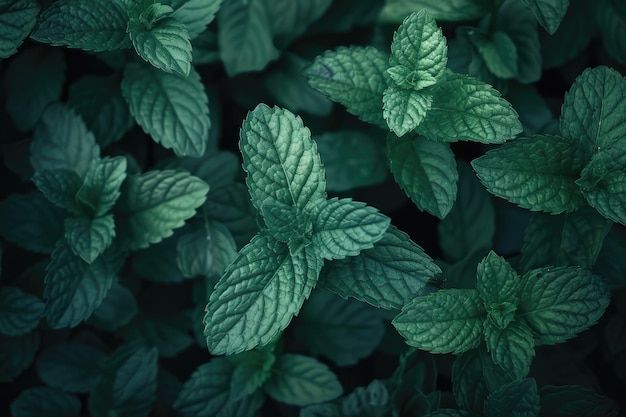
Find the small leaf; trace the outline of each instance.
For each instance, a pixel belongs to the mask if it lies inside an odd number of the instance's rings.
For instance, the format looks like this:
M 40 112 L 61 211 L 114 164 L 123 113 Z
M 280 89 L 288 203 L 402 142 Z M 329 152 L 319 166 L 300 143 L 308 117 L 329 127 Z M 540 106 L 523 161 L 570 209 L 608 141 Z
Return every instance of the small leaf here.
M 495 325 L 490 321 L 485 321 L 485 337 L 487 348 L 490 353 L 492 358 L 495 363 L 518 378 L 523 378 L 528 374 L 534 354 L 534 344 L 533 335 L 530 329 L 524 323 L 517 321 L 512 322 L 505 328 L 501 328 Z
M 66 218 L 65 223 L 65 233 L 66 239 L 71 250 L 83 260 L 90 264 L 104 252 L 111 244 L 115 235 L 115 226 L 112 214 L 92 219 L 83 217 Z
M 51 417 L 78 417 L 80 413 L 81 404 L 79 399 L 73 395 L 68 394 L 56 389 L 45 387 L 33 387 L 22 391 L 18 397 L 11 403 L 10 409 L 12 417 L 38 417 L 42 416 Z
M 396 135 L 400 137 L 417 128 L 426 115 L 432 104 L 432 96 L 424 93 L 396 87 L 392 85 L 385 90 L 383 96 L 383 115 L 389 127 Z
M 35 296 L 25 292 L 16 287 L 2 287 L 0 290 L 0 333 L 12 336 L 17 336 L 25 334 L 36 328 L 43 314 L 44 304 L 40 299 Z
M 7 58 L 15 53 L 24 40 L 28 35 L 36 23 L 39 10 L 39 4 L 34 0 L 3 0 L 0 4 L 0 59 Z
M 540 401 L 535 380 L 528 378 L 506 384 L 490 394 L 485 404 L 485 417 L 499 417 L 503 416 L 518 417 L 534 417 L 538 416 L 540 405 Z
M 214 19 L 224 0 L 167 0 L 173 3 L 174 11 L 172 15 L 175 19 L 185 25 L 191 39 L 198 37 Z
M 90 166 L 83 183 L 76 195 L 76 199 L 91 209 L 94 216 L 103 216 L 112 209 L 120 195 L 120 188 L 126 177 L 127 160 L 123 157 L 107 157 L 97 160 Z
M 487 306 L 488 305 L 499 304 L 505 302 L 511 302 L 516 305 L 518 300 L 521 281 L 512 266 L 503 258 L 490 251 L 488 255 L 479 263 L 477 270 L 477 283 L 476 287 L 479 294 Z

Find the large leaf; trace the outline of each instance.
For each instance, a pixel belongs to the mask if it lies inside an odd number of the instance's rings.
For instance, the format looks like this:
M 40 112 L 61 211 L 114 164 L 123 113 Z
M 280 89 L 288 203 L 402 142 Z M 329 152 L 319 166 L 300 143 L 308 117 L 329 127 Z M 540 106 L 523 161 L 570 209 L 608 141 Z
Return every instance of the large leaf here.
M 432 104 L 432 96 L 411 90 L 390 86 L 385 91 L 383 97 L 383 115 L 389 127 L 396 135 L 400 137 L 417 128 L 426 115 Z

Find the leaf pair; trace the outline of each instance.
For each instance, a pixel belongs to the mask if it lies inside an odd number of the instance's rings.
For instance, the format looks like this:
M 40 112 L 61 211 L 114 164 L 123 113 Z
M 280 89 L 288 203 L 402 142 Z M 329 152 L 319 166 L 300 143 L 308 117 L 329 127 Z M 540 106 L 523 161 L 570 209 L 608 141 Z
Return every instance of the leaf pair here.
M 492 252 L 478 265 L 476 289 L 444 289 L 424 297 L 418 297 L 404 307 L 402 313 L 393 320 L 394 326 L 407 340 L 410 345 L 436 353 L 461 353 L 476 347 L 484 340 L 494 362 L 518 378 L 525 376 L 528 372 L 536 344 L 554 344 L 562 342 L 593 325 L 603 313 L 609 302 L 608 289 L 597 277 L 576 267 L 550 267 L 532 270 L 520 278 L 505 260 Z
M 215 354 L 232 354 L 267 344 L 286 327 L 316 284 L 324 259 L 340 259 L 358 254 L 362 250 L 370 248 L 382 238 L 389 225 L 389 220 L 374 209 L 348 199 L 326 199 L 324 169 L 309 131 L 298 117 L 285 110 L 259 105 L 245 120 L 241 130 L 240 146 L 243 156 L 247 183 L 252 202 L 263 217 L 265 226 L 240 253 L 219 281 L 210 297 L 205 318 L 205 331 L 209 348 Z

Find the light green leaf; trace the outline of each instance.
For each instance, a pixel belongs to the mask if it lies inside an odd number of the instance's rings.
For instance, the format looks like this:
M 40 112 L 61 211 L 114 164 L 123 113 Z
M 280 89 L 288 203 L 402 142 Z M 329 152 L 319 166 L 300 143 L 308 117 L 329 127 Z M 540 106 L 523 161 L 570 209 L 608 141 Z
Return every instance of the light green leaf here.
M 488 255 L 480 262 L 477 268 L 477 283 L 476 288 L 480 296 L 487 306 L 509 302 L 516 305 L 518 300 L 521 281 L 514 269 L 505 259 L 490 251 Z
M 235 365 L 230 384 L 231 402 L 236 402 L 248 396 L 253 394 L 262 387 L 266 380 L 270 377 L 271 371 L 276 359 L 275 355 L 269 351 L 247 351 L 229 358 Z
M 533 334 L 526 324 L 518 321 L 514 321 L 505 328 L 501 328 L 497 326 L 490 321 L 486 321 L 484 330 L 487 349 L 488 349 L 494 362 L 505 370 L 511 373 L 517 378 L 523 378 L 528 374 L 534 353 L 534 345 Z
M 244 247 L 216 285 L 208 303 L 204 322 L 208 348 L 214 354 L 233 354 L 267 344 L 288 325 L 292 317 L 296 314 L 314 286 L 322 266 L 322 260 L 309 245 L 292 254 L 287 245 L 264 235 L 257 235 L 248 245 Z M 285 294 L 278 298 L 272 294 Z
M 529 137 L 518 139 L 502 147 L 491 151 L 471 163 L 481 181 L 491 193 L 532 211 L 542 211 L 554 214 L 575 211 L 585 202 L 575 182 L 586 162 L 585 153 L 571 140 L 556 136 L 534 135 Z
M 45 170 L 36 172 L 32 179 L 37 187 L 48 200 L 57 206 L 71 212 L 78 213 L 81 209 L 75 200 L 76 194 L 80 188 L 82 183 L 81 179 L 76 172 L 66 169 L 56 169 L 54 170 Z
M 0 3 L 0 59 L 7 58 L 14 54 L 35 25 L 39 7 L 38 3 L 34 0 L 2 0 Z
M 393 86 L 389 86 L 385 91 L 383 95 L 383 115 L 389 127 L 396 135 L 400 137 L 417 128 L 425 117 L 432 104 L 432 96 L 419 92 Z
M 566 12 L 569 5 L 569 0 L 523 0 L 527 7 L 531 9 L 537 20 L 546 31 L 551 34 L 554 34 L 558 28 Z
M 90 166 L 83 183 L 76 195 L 76 200 L 83 204 L 90 209 L 95 217 L 102 216 L 110 211 L 115 204 L 120 195 L 120 188 L 126 177 L 127 162 L 125 157 L 105 157 L 94 162 Z
M 227 0 L 221 8 L 218 14 L 218 38 L 221 57 L 229 77 L 245 72 L 262 70 L 272 61 L 279 56 L 279 52 L 274 46 L 271 32 L 272 22 L 264 0 Z
M 6 69 L 4 81 L 6 92 L 6 109 L 18 130 L 23 131 L 32 130 L 48 105 L 60 99 L 65 79 L 66 66 L 64 57 L 61 51 L 57 49 L 38 47 L 25 50 L 12 59 Z
M 371 355 L 380 343 L 383 337 L 385 328 L 382 317 L 375 309 L 357 301 L 349 300 L 344 300 L 328 292 L 315 292 L 304 305 L 298 316 L 294 329 L 293 335 L 299 342 L 304 343 L 310 353 L 316 356 L 324 356 L 340 366 L 346 366 L 355 365 L 358 361 Z
M 430 138 L 445 141 L 469 140 L 484 143 L 502 143 L 523 131 L 516 112 L 507 101 L 500 97 L 500 93 L 487 84 L 468 76 L 455 74 L 449 74 L 428 91 L 433 97 L 433 102 L 430 110 L 418 129 L 419 133 Z
M 383 117 L 383 93 L 387 87 L 386 72 L 388 65 L 388 56 L 382 52 L 372 47 L 340 47 L 333 51 L 327 51 L 316 58 L 314 62 L 305 72 L 311 86 L 334 101 L 346 107 L 347 111 L 364 121 L 386 128 L 386 123 Z
M 541 417 L 577 417 L 581 416 L 590 417 L 617 417 L 619 412 L 617 404 L 611 399 L 584 387 L 574 385 L 558 386 L 553 386 L 547 385 L 541 387 L 540 391 L 541 403 Z
M 132 249 L 146 248 L 151 244 L 159 242 L 163 239 L 172 235 L 174 230 L 180 227 L 196 213 L 196 209 L 204 203 L 209 187 L 201 180 L 185 172 L 165 170 L 161 171 L 155 170 L 144 174 L 129 176 L 122 188 L 122 194 L 116 207 L 116 218 L 119 222 L 119 234 L 127 239 Z
M 429 256 L 403 232 L 391 225 L 383 237 L 376 243 L 372 249 L 362 251 L 359 255 L 328 263 L 324 266 L 320 280 L 320 284 L 345 298 L 351 297 L 383 309 L 399 309 L 416 296 L 421 295 L 427 291 L 430 280 L 441 271 Z
M 240 147 L 243 158 L 243 167 L 247 174 L 246 179 L 252 202 L 259 210 L 265 203 L 280 203 L 307 211 L 320 201 L 325 200 L 325 175 L 315 143 L 310 137 L 310 130 L 303 125 L 301 118 L 286 110 L 261 104 L 247 115 L 240 131 Z
M 617 0 L 606 0 L 592 3 L 596 25 L 589 25 L 598 29 L 602 37 L 605 49 L 611 57 L 619 62 L 623 65 L 626 64 L 626 37 L 623 35 L 626 30 L 626 9 L 621 1 Z
M 122 3 L 117 0 L 62 0 L 53 3 L 40 14 L 37 24 L 31 37 L 37 41 L 57 46 L 63 46 L 97 52 L 115 50 L 125 48 L 129 45 L 127 31 L 128 19 Z
M 36 128 L 31 146 L 30 160 L 35 171 L 62 169 L 72 170 L 82 178 L 86 173 L 89 167 L 99 154 L 99 148 L 92 133 L 88 131 L 81 118 L 71 109 L 60 103 L 51 105 L 47 108 Z
M 402 312 L 391 322 L 406 341 L 408 345 L 434 353 L 461 353 L 478 346 L 483 337 L 483 324 L 486 314 L 477 291 L 473 290 L 453 289 L 444 289 L 425 296 L 417 297 L 403 307 Z
M 395 180 L 419 209 L 424 210 L 440 218 L 444 218 L 451 210 L 456 198 L 458 175 L 454 156 L 448 144 L 431 141 L 421 137 L 412 136 L 412 137 L 400 140 L 393 138 L 388 138 L 387 143 L 390 168 Z
M 272 375 L 266 382 L 263 388 L 275 400 L 291 405 L 304 406 L 333 400 L 342 394 L 343 390 L 341 385 L 334 373 L 325 365 L 312 358 L 295 354 L 285 354 L 278 359 L 272 370 Z
M 12 402 L 10 408 L 12 417 L 37 417 L 41 416 L 52 417 L 78 417 L 80 413 L 81 404 L 79 399 L 75 396 L 56 389 L 41 386 L 34 387 L 21 391 L 19 396 Z
M 563 135 L 577 141 L 591 154 L 606 148 L 623 143 L 623 139 L 626 135 L 626 118 L 622 115 L 626 114 L 626 80 L 619 72 L 604 66 L 601 66 L 585 70 L 576 80 L 565 97 L 560 122 L 561 131 Z
M 516 417 L 537 417 L 540 409 L 540 400 L 536 383 L 534 379 L 529 378 L 512 382 L 501 387 L 490 394 L 485 404 L 485 409 L 484 413 L 485 417 L 499 417 L 503 416 Z
M 477 49 L 489 70 L 497 77 L 507 79 L 516 77 L 518 73 L 518 57 L 516 45 L 506 32 L 499 30 L 489 36 L 476 32 L 471 34 L 469 38 Z
M 492 6 L 491 2 L 487 0 L 448 0 L 444 2 L 437 0 L 387 0 L 386 4 L 381 12 L 380 17 L 382 21 L 393 23 L 400 23 L 408 14 L 421 10 L 425 10 L 437 20 L 452 21 L 458 21 L 478 19 L 488 12 Z
M 44 350 L 38 358 L 36 367 L 39 378 L 45 383 L 52 387 L 61 389 L 68 392 L 74 392 L 79 393 L 88 392 L 96 383 L 102 369 L 102 361 L 105 359 L 106 355 L 102 350 L 84 343 L 74 342 L 64 342 L 52 346 Z
M 109 214 L 105 216 L 95 218 L 77 217 L 73 217 L 65 219 L 65 236 L 71 250 L 83 260 L 90 264 L 104 252 L 111 244 L 115 235 L 115 226 L 113 216 Z
M 38 298 L 16 287 L 2 287 L 0 290 L 0 333 L 11 336 L 17 336 L 25 334 L 36 328 L 42 316 L 44 308 L 44 303 Z
M 178 156 L 189 156 L 198 157 L 203 155 L 207 147 L 209 129 L 211 125 L 209 114 L 208 99 L 199 75 L 194 70 L 185 78 L 163 72 L 145 65 L 131 64 L 126 67 L 122 84 L 122 93 L 130 108 L 131 113 L 139 125 L 157 142 L 169 149 L 173 149 Z
M 589 328 L 601 317 L 609 302 L 609 292 L 605 284 L 597 277 L 592 274 L 577 267 L 549 267 L 530 271 L 522 277 L 523 283 L 518 310 L 519 315 L 532 330 L 539 343 L 546 344 L 554 344 L 562 342 Z
M 214 19 L 224 0 L 166 0 L 171 3 L 174 10 L 172 17 L 185 25 L 191 39 L 198 37 Z
M 52 254 L 52 258 L 46 269 L 44 296 L 46 303 L 45 313 L 49 326 L 54 329 L 69 327 L 74 327 L 90 316 L 97 307 L 101 304 L 112 284 L 115 273 L 108 264 L 107 259 L 100 257 L 91 264 L 87 264 L 81 259 L 73 254 L 65 244 L 59 244 Z
M 389 218 L 381 214 L 374 208 L 365 205 L 365 203 L 355 202 L 350 199 L 342 199 L 335 198 L 319 203 L 313 207 L 313 233 L 311 240 L 319 254 L 326 259 L 340 259 L 350 256 L 358 255 L 360 251 L 371 248 L 381 239 L 389 226 L 390 222 Z

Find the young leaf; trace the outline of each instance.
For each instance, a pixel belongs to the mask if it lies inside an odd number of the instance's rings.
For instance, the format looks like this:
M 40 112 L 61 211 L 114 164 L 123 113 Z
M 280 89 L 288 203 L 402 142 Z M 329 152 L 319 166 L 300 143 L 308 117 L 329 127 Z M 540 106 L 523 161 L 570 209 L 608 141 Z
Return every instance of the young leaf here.
M 165 170 L 161 171 L 156 170 L 140 175 L 129 176 L 122 188 L 122 193 L 116 207 L 116 218 L 119 222 L 119 233 L 126 238 L 132 249 L 146 248 L 151 244 L 159 242 L 163 239 L 172 235 L 174 230 L 180 227 L 195 214 L 197 208 L 204 203 L 209 187 L 201 180 L 184 172 Z
M 42 352 L 37 361 L 37 374 L 42 381 L 52 387 L 61 389 L 68 392 L 84 393 L 89 391 L 96 383 L 102 369 L 102 362 L 106 358 L 106 354 L 101 350 L 84 343 L 74 342 L 65 342 L 57 344 L 46 349 Z
M 476 289 L 486 305 L 492 305 L 510 302 L 516 305 L 518 300 L 521 281 L 512 266 L 503 258 L 490 251 L 488 255 L 480 262 L 477 268 L 477 280 Z
M 540 409 L 540 400 L 535 380 L 530 378 L 515 381 L 505 385 L 490 394 L 485 404 L 484 413 L 485 417 L 498 417 L 502 416 L 519 417 L 537 417 Z
M 359 255 L 328 263 L 324 266 L 320 279 L 320 284 L 345 298 L 350 297 L 366 302 L 376 307 L 386 309 L 399 309 L 416 296 L 421 295 L 427 291 L 429 282 L 440 270 L 428 255 L 403 232 L 391 225 L 384 236 L 375 244 L 373 248 L 362 251 Z
M 81 404 L 78 398 L 75 396 L 56 389 L 41 386 L 39 387 L 34 387 L 21 391 L 20 395 L 11 403 L 10 409 L 12 417 L 36 417 L 44 415 L 48 417 L 78 417 L 80 413 Z
M 609 302 L 609 293 L 605 284 L 597 277 L 577 267 L 548 267 L 530 271 L 521 278 L 523 282 L 520 296 L 519 315 L 532 330 L 538 341 L 543 344 L 554 344 L 562 342 L 589 328 L 601 317 Z
M 426 115 L 432 104 L 432 96 L 424 93 L 398 87 L 394 86 L 390 86 L 385 91 L 383 95 L 383 116 L 389 127 L 396 135 L 400 137 L 417 128 Z
M 536 135 L 519 139 L 500 148 L 491 151 L 471 163 L 481 181 L 491 193 L 532 211 L 543 211 L 553 214 L 575 211 L 583 204 L 583 197 L 575 182 L 586 162 L 585 153 L 571 140 L 557 136 Z
M 349 199 L 342 199 L 334 198 L 320 203 L 313 207 L 313 233 L 311 240 L 319 254 L 326 259 L 340 259 L 350 256 L 358 255 L 360 251 L 371 248 L 381 239 L 389 226 L 390 220 L 375 209 L 360 202 L 354 202 Z
M 316 58 L 314 62 L 305 72 L 311 86 L 334 101 L 346 107 L 347 111 L 364 121 L 386 128 L 387 125 L 383 116 L 383 109 L 382 104 L 383 94 L 387 86 L 386 75 L 388 64 L 388 56 L 373 47 L 341 47 L 333 51 L 327 51 Z
M 341 384 L 331 370 L 323 364 L 312 358 L 295 354 L 285 354 L 278 359 L 272 370 L 272 376 L 268 379 L 263 388 L 275 400 L 292 405 L 302 406 L 329 401 L 334 399 L 341 395 L 343 391 Z
M 44 303 L 37 297 L 23 291 L 16 287 L 2 287 L 0 290 L 0 333 L 12 336 L 17 336 L 25 334 L 34 329 L 38 324 L 43 313 L 44 307 Z
M 74 217 L 65 219 L 65 233 L 66 239 L 71 250 L 83 260 L 89 264 L 93 263 L 111 244 L 115 235 L 115 226 L 113 216 L 109 214 L 105 216 L 99 217 L 93 219 L 84 217 Z
M 214 354 L 234 354 L 267 344 L 288 325 L 292 317 L 296 314 L 314 286 L 322 266 L 322 260 L 309 245 L 292 254 L 287 245 L 264 235 L 257 235 L 248 245 L 244 247 L 216 285 L 208 303 L 204 320 L 208 348 Z M 275 296 L 270 294 L 285 294 L 282 296 Z
M 36 172 L 32 179 L 37 187 L 48 200 L 57 206 L 71 212 L 78 213 L 80 208 L 75 199 L 77 193 L 80 188 L 82 183 L 81 179 L 76 172 L 66 169 L 56 169 L 54 170 L 45 170 Z
M 97 52 L 115 50 L 125 48 L 129 45 L 127 31 L 128 20 L 122 3 L 118 0 L 62 0 L 53 3 L 41 13 L 34 31 L 31 37 L 37 41 L 57 46 L 64 46 Z
M 102 216 L 107 213 L 112 209 L 120 195 L 120 188 L 126 177 L 126 172 L 127 162 L 125 157 L 106 157 L 96 161 L 90 166 L 82 185 L 76 194 L 76 200 L 92 210 L 93 215 L 96 217 Z
M 550 34 L 554 34 L 558 28 L 566 12 L 569 5 L 569 0 L 522 0 L 532 11 L 538 21 L 545 30 Z
M 388 138 L 387 142 L 389 162 L 391 171 L 398 184 L 418 207 L 440 218 L 444 218 L 451 210 L 455 200 L 458 177 L 454 156 L 448 144 L 431 141 L 421 137 L 413 137 L 400 140 Z
M 126 67 L 122 84 L 122 94 L 128 103 L 131 112 L 138 124 L 157 142 L 169 149 L 173 149 L 178 156 L 188 156 L 199 157 L 206 152 L 209 130 L 211 123 L 209 116 L 208 99 L 199 75 L 194 70 L 185 78 L 159 71 L 146 65 L 131 64 Z
M 501 97 L 500 93 L 487 84 L 468 76 L 455 74 L 448 74 L 428 91 L 433 97 L 433 102 L 431 108 L 426 117 L 418 127 L 418 133 L 430 138 L 445 141 L 469 140 L 484 143 L 502 143 L 523 131 L 517 114 L 508 102 Z
M 15 53 L 34 26 L 37 20 L 37 15 L 39 11 L 39 6 L 36 0 L 2 0 L 0 3 L 0 59 L 7 58 Z
M 533 335 L 530 329 L 524 323 L 517 321 L 512 322 L 505 328 L 501 328 L 497 326 L 490 321 L 485 321 L 485 335 L 486 345 L 494 362 L 505 370 L 511 373 L 517 378 L 523 378 L 528 374 L 534 353 L 534 344 Z
M 277 107 L 271 108 L 261 103 L 247 116 L 240 131 L 240 147 L 243 158 L 243 167 L 247 174 L 246 180 L 252 202 L 259 211 L 265 203 L 281 203 L 305 211 L 309 210 L 320 201 L 325 200 L 325 175 L 315 143 L 311 140 L 309 128 L 304 127 L 302 120 L 288 111 Z
M 396 329 L 406 340 L 407 344 L 433 353 L 462 353 L 479 345 L 483 335 L 483 324 L 486 314 L 477 291 L 473 290 L 451 289 L 444 289 L 425 296 L 417 297 L 403 307 L 402 311 L 392 322 Z

